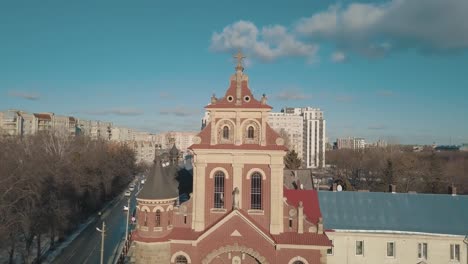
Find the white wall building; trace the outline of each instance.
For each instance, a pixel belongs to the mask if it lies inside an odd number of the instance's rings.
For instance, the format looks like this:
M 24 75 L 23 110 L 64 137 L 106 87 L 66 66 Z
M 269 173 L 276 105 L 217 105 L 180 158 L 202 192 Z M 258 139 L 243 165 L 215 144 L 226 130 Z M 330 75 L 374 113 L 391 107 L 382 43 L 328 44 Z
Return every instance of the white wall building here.
M 467 263 L 468 246 L 465 237 L 468 233 L 467 227 L 468 219 L 468 195 L 450 195 L 362 192 L 339 192 L 319 191 L 319 200 L 325 227 L 328 231 L 327 235 L 332 241 L 334 248 L 328 251 L 327 264 L 340 264 L 344 263 L 353 264 L 377 263 L 426 264 L 432 263 L 462 264 Z
M 291 140 L 289 148 L 292 148 L 299 152 L 299 156 L 303 161 L 304 167 L 309 168 L 325 167 L 325 154 L 326 132 L 326 122 L 323 116 L 323 112 L 318 108 L 305 107 L 301 108 L 283 108 L 280 113 L 271 113 L 269 119 L 269 123 L 278 133 L 283 129 L 287 132 Z

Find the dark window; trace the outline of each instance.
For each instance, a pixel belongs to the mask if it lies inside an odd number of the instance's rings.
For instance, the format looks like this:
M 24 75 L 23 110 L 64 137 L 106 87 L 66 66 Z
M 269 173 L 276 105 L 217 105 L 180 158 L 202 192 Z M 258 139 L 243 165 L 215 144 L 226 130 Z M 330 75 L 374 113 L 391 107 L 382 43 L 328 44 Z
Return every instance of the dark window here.
M 144 211 L 144 226 L 147 226 L 147 211 Z
M 224 208 L 224 182 L 225 176 L 223 172 L 218 170 L 215 174 L 214 179 L 214 208 Z
M 228 126 L 224 126 L 223 129 L 223 138 L 225 139 L 229 139 L 229 128 Z
M 293 264 L 304 264 L 304 262 L 300 261 L 297 261 L 293 262 Z
M 254 172 L 251 176 L 251 209 L 255 209 L 260 210 L 262 209 L 262 177 L 260 173 L 258 172 Z
M 155 224 L 156 227 L 160 227 L 161 225 L 161 212 L 162 211 L 158 210 L 156 211 Z
M 175 263 L 178 264 L 187 264 L 188 262 L 187 258 L 184 256 L 179 255 L 179 256 L 176 257 Z
M 254 137 L 254 130 L 253 126 L 249 126 L 248 129 L 248 133 L 247 133 L 248 135 L 247 136 L 249 139 L 253 139 Z
M 172 215 L 172 210 L 169 210 L 168 213 L 168 225 L 171 225 L 172 216 L 173 214 Z

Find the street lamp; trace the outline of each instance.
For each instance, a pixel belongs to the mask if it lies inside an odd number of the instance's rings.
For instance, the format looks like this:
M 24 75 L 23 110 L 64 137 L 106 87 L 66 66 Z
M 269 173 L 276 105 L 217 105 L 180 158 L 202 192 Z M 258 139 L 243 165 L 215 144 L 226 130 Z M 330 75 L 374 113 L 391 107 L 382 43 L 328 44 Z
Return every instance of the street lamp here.
M 96 227 L 96 230 L 101 233 L 101 251 L 100 260 L 100 264 L 101 264 L 105 263 L 103 262 L 104 252 L 104 245 L 105 231 L 106 233 L 105 227 L 105 223 L 103 220 L 102 225 L 102 229 L 98 229 L 100 228 Z

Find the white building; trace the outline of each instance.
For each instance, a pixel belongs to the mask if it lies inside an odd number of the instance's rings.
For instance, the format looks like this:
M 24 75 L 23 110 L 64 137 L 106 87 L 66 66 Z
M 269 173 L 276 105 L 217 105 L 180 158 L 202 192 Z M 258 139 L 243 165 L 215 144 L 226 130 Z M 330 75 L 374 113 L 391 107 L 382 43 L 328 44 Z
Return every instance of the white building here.
M 437 263 L 451 263 L 455 264 L 468 263 L 467 255 L 468 251 L 467 229 L 468 217 L 468 195 L 447 195 L 392 193 L 358 192 L 339 192 L 319 191 L 319 200 L 325 227 L 328 231 L 327 235 L 332 240 L 333 248 L 328 251 L 327 263 L 331 264 L 398 263 L 418 263 L 422 264 Z
M 302 116 L 291 113 L 282 113 L 284 112 L 276 113 L 272 112 L 268 118 L 268 122 L 273 129 L 282 136 L 286 135 L 285 142 L 289 150 L 293 150 L 298 153 L 298 158 L 304 160 L 303 141 L 303 135 L 304 131 L 303 127 L 304 125 L 304 121 Z
M 337 148 L 340 149 L 351 149 L 356 150 L 363 149 L 366 147 L 366 143 L 364 138 L 353 138 L 349 137 L 347 138 L 338 138 L 336 142 L 337 142 Z
M 304 167 L 309 168 L 325 167 L 325 154 L 326 132 L 326 122 L 323 116 L 323 112 L 318 108 L 304 107 L 302 108 L 283 108 L 280 113 L 271 113 L 269 119 L 269 123 L 278 133 L 282 130 L 286 131 L 291 141 L 289 147 L 296 150 L 303 161 Z
M 2 129 L 2 133 L 8 135 L 21 135 L 21 131 L 22 117 L 20 116 L 18 111 L 14 110 L 6 110 L 8 111 L 0 112 L 0 128 Z

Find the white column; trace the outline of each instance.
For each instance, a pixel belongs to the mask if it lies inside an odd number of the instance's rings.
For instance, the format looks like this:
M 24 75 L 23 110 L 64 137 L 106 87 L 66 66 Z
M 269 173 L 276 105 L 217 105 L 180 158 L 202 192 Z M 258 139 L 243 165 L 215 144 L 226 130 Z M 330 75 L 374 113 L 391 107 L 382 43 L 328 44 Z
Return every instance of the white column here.
M 194 188 L 193 189 L 193 193 L 194 199 L 192 209 L 192 229 L 195 231 L 203 231 L 205 227 L 205 221 L 204 217 L 205 213 L 205 188 L 206 168 L 207 164 L 203 162 L 195 162 L 193 170 L 194 170 L 193 184 Z
M 279 234 L 283 232 L 283 174 L 284 164 L 270 164 L 271 172 L 271 180 L 270 209 L 271 213 L 270 224 L 270 234 Z

